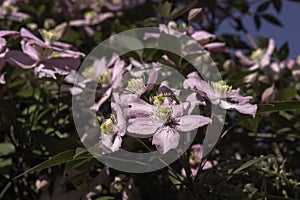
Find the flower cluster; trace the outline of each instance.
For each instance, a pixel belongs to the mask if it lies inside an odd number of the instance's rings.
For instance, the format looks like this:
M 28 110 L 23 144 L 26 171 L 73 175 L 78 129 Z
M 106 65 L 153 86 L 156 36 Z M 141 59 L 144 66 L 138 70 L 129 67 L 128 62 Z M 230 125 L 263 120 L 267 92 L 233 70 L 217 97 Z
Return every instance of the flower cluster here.
M 116 152 L 121 148 L 122 142 L 122 138 L 129 134 L 133 134 L 140 137 L 147 137 L 152 136 L 152 143 L 161 154 L 165 154 L 171 150 L 178 147 L 183 132 L 189 132 L 214 122 L 208 116 L 204 116 L 198 112 L 193 111 L 200 106 L 208 106 L 207 101 L 222 108 L 230 110 L 234 109 L 243 114 L 255 115 L 258 106 L 249 103 L 252 97 L 242 95 L 239 88 L 235 90 L 224 81 L 214 82 L 207 82 L 201 79 L 197 72 L 193 72 L 187 75 L 187 78 L 180 84 L 179 88 L 171 88 L 168 81 L 164 81 L 158 84 L 156 82 L 165 73 L 161 73 L 163 67 L 161 63 L 143 64 L 131 58 L 130 65 L 126 65 L 115 53 L 108 63 L 104 59 L 95 61 L 92 66 L 82 70 L 81 79 L 73 89 L 74 96 L 81 93 L 89 81 L 96 81 L 100 86 L 97 87 L 97 91 L 102 94 L 95 104 L 90 108 L 97 111 L 103 103 L 113 97 L 114 101 L 110 104 L 114 113 L 108 118 L 103 120 L 100 126 L 101 134 L 99 145 L 103 153 Z M 71 75 L 66 78 L 72 80 Z

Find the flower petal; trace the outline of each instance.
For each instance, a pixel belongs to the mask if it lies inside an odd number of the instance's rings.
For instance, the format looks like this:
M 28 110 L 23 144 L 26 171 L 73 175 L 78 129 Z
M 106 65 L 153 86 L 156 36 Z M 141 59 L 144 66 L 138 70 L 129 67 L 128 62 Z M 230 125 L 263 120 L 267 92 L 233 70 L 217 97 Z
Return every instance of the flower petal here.
M 150 135 L 154 133 L 157 129 L 163 125 L 162 123 L 156 122 L 155 122 L 148 117 L 141 117 L 137 118 L 129 119 L 129 124 L 127 128 L 127 131 L 131 133 L 134 133 L 140 135 Z
M 182 131 L 190 131 L 198 128 L 208 124 L 209 123 L 213 122 L 212 121 L 210 118 L 199 115 L 187 115 L 180 118 L 179 126 L 179 129 Z
M 236 104 L 230 103 L 226 101 L 221 100 L 219 105 L 220 105 L 221 108 L 226 109 L 234 109 L 241 113 L 245 114 L 249 114 L 253 116 L 254 118 L 257 110 L 257 105 L 253 105 L 249 103 L 243 104 Z
M 172 128 L 168 126 L 167 126 L 160 129 L 155 133 L 153 137 L 152 144 L 155 145 L 158 151 L 163 154 L 167 153 L 169 150 L 177 148 L 177 147 L 179 143 L 180 136 L 175 129 Z

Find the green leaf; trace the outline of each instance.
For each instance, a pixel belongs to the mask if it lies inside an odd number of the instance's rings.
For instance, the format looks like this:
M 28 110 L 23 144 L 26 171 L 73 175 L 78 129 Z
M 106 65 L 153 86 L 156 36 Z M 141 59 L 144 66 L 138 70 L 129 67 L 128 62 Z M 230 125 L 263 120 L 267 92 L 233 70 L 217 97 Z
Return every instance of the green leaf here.
M 270 2 L 268 1 L 266 2 L 265 2 L 259 5 L 257 9 L 257 12 L 262 12 L 266 10 L 267 10 L 268 6 L 269 8 Z
M 90 161 L 92 159 L 90 158 L 86 158 L 84 159 L 74 160 L 67 163 L 66 164 L 64 170 L 64 174 L 66 174 L 72 170 L 76 169 L 77 168 Z
M 300 110 L 300 101 L 282 101 L 280 102 L 274 102 L 267 104 L 260 104 L 258 105 L 258 109 L 257 114 L 259 114 L 271 112 L 287 111 L 291 111 Z
M 251 160 L 246 162 L 246 163 L 243 164 L 231 173 L 234 175 L 239 174 L 239 173 L 248 168 L 262 161 L 263 160 L 273 157 L 273 155 L 269 155 L 271 156 L 265 156 L 257 158 Z
M 149 18 L 148 18 L 144 20 L 140 21 L 136 21 L 135 23 L 141 26 L 147 27 L 150 26 L 154 26 L 159 24 L 163 22 L 159 19 L 155 17 L 151 17 Z
M 167 1 L 164 1 L 166 2 L 160 4 L 157 9 L 160 14 L 165 18 L 168 18 L 170 14 L 172 6 L 172 3 L 171 3 Z
M 281 26 L 283 26 L 281 22 L 274 16 L 269 14 L 265 14 L 261 16 L 264 18 L 264 19 L 272 24 L 279 26 L 283 27 Z
M 284 89 L 280 91 L 279 91 L 278 95 L 278 99 L 281 100 L 290 100 L 294 98 L 297 93 L 297 89 L 294 87 L 288 87 Z
M 15 177 L 14 179 L 16 179 L 26 174 L 38 171 L 51 167 L 62 164 L 69 162 L 73 160 L 73 155 L 74 157 L 75 151 L 73 150 L 68 150 L 54 156 L 48 160 L 41 163 L 30 169 Z
M 170 16 L 170 20 L 173 20 L 179 17 L 183 14 L 188 11 L 196 5 L 197 1 L 198 0 L 195 0 L 185 6 L 178 8 L 174 9 L 171 13 Z
M 257 118 L 249 118 L 241 121 L 240 124 L 240 125 L 249 130 L 255 133 L 256 133 L 258 128 L 260 118 L 259 120 L 259 117 L 255 117 Z
M 115 200 L 115 198 L 111 196 L 103 196 L 101 197 L 100 197 L 94 200 Z
M 15 148 L 13 144 L 9 143 L 0 143 L 0 156 L 7 155 L 11 153 L 15 152 Z
M 257 15 L 255 15 L 254 18 L 255 25 L 257 30 L 259 30 L 261 26 L 261 20 L 259 16 Z
M 272 0 L 272 3 L 274 7 L 278 13 L 281 11 L 282 5 L 282 1 L 280 0 Z
M 289 47 L 288 42 L 285 42 L 280 48 L 278 52 L 279 61 L 280 59 L 281 61 L 286 59 L 288 57 L 289 53 Z
M 177 189 L 179 189 L 179 185 L 182 185 L 183 180 L 184 182 L 184 177 L 175 172 L 173 172 L 170 170 L 168 170 L 169 178 L 169 179 L 173 185 L 175 185 Z M 177 174 L 174 174 L 175 173 Z

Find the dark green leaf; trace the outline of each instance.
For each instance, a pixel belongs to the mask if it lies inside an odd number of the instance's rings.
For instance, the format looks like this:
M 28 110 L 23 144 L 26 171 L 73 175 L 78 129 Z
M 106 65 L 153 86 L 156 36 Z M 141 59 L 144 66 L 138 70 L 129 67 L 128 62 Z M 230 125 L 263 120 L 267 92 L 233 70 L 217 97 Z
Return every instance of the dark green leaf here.
M 272 0 L 272 3 L 274 7 L 278 13 L 281 11 L 282 5 L 282 1 L 280 0 Z
M 254 18 L 255 25 L 257 30 L 259 30 L 261 26 L 261 21 L 259 16 L 257 15 L 255 15 Z
M 100 197 L 94 200 L 115 200 L 115 198 L 111 196 L 103 196 L 101 197 Z
M 281 100 L 290 100 L 294 98 L 297 93 L 297 89 L 294 87 L 288 87 L 284 89 L 280 91 L 279 90 L 278 99 Z
M 272 24 L 279 26 L 283 26 L 281 22 L 274 16 L 269 14 L 265 14 L 261 16 L 264 18 L 264 19 Z
M 247 163 L 242 164 L 242 165 L 232 172 L 232 174 L 238 174 L 244 170 L 262 161 L 263 160 L 273 157 L 272 155 L 268 156 L 265 156 L 257 158 L 251 160 L 246 162 Z
M 69 162 L 73 160 L 73 155 L 74 157 L 75 151 L 73 150 L 69 150 L 62 152 L 54 156 L 48 160 L 41 163 L 30 169 L 15 177 L 14 179 L 16 179 L 28 173 L 30 173 L 38 171 L 54 166 L 62 164 Z
M 259 5 L 257 9 L 257 12 L 263 12 L 264 11 L 269 7 L 270 3 L 268 0 L 267 2 L 265 2 Z
M 251 118 L 243 120 L 240 123 L 240 125 L 249 130 L 255 133 L 256 133 L 258 128 L 260 118 L 259 120 L 259 117 L 255 117 L 257 118 Z
M 278 56 L 281 61 L 287 58 L 289 54 L 289 47 L 288 42 L 285 42 L 280 48 L 278 52 Z
M 258 105 L 258 109 L 257 114 L 259 114 L 271 112 L 288 111 L 300 110 L 300 101 L 283 101 L 279 102 L 275 102 L 267 104 L 260 104 Z
M 194 7 L 197 2 L 197 0 L 195 0 L 191 2 L 185 6 L 178 8 L 175 9 L 171 12 L 170 17 L 171 20 L 175 19 L 179 17 L 183 14 L 188 11 L 192 8 Z

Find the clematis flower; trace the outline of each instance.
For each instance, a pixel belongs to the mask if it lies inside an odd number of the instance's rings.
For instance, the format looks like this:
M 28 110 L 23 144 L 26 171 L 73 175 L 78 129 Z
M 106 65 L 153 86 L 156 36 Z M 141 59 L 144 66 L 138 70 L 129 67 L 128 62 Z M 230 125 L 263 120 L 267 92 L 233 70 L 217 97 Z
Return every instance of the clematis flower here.
M 184 88 L 190 88 L 200 95 L 204 97 L 209 100 L 212 104 L 217 105 L 224 109 L 233 109 L 239 111 L 240 113 L 253 115 L 251 116 L 255 117 L 257 106 L 249 103 L 252 98 L 251 96 L 244 96 L 240 94 L 240 89 L 232 90 L 231 87 L 227 85 L 225 81 L 211 82 L 208 83 L 201 79 L 197 73 L 198 72 L 191 72 L 187 77 L 183 84 Z
M 128 113 L 130 117 L 128 124 L 127 131 L 135 134 L 144 135 L 153 135 L 152 144 L 155 145 L 159 152 L 163 154 L 167 153 L 169 150 L 174 149 L 178 146 L 180 137 L 180 132 L 188 132 L 203 126 L 211 122 L 210 118 L 199 115 L 191 115 L 187 113 L 185 109 L 184 110 L 185 105 L 179 103 L 179 104 L 175 101 L 173 96 L 174 94 L 159 92 L 158 95 L 153 97 L 153 105 L 152 105 L 141 99 L 137 98 L 133 98 L 129 104 Z M 165 86 L 159 88 L 159 91 L 164 91 L 166 90 Z M 171 91 L 170 89 L 167 91 Z
M 124 117 L 120 106 L 116 103 L 112 103 L 111 106 L 112 108 L 115 112 L 117 117 L 115 119 L 114 115 L 113 115 L 104 122 L 102 123 L 100 127 L 101 131 L 100 141 L 99 142 L 99 146 L 102 150 L 103 154 L 117 151 L 120 149 L 122 142 L 122 138 L 125 134 L 126 126 Z
M 249 69 L 250 71 L 258 69 L 263 69 L 270 64 L 271 58 L 271 56 L 275 48 L 275 40 L 270 38 L 267 49 L 262 49 L 260 48 L 252 52 L 252 53 L 250 56 L 250 58 L 247 57 L 240 51 L 235 52 L 236 57 L 238 57 L 239 58 L 241 63 L 249 66 Z
M 89 26 L 94 25 L 96 25 L 106 20 L 107 19 L 114 17 L 114 15 L 112 12 L 100 13 L 100 14 L 93 10 L 86 12 L 83 19 L 79 19 L 70 21 L 70 26 L 79 27 L 83 27 L 86 32 L 89 36 L 94 36 L 96 32 Z
M 4 0 L 1 7 L 0 8 L 0 19 L 7 19 L 11 21 L 15 21 L 19 22 L 25 20 L 29 18 L 29 15 L 25 13 L 21 12 L 19 12 L 19 9 L 16 4 L 16 1 L 10 0 Z
M 197 177 L 196 176 L 200 168 L 203 170 L 206 170 L 211 168 L 217 164 L 217 161 L 205 161 L 205 163 L 203 166 L 199 166 L 201 165 L 201 161 L 203 158 L 203 152 L 202 145 L 198 144 L 196 144 L 191 147 L 192 149 L 191 154 L 189 158 L 189 163 L 191 172 L 193 177 Z M 182 168 L 181 172 L 183 176 L 187 177 L 186 176 L 186 172 L 184 168 Z
M 6 56 L 8 51 L 9 51 L 6 46 L 7 42 L 6 41 L 3 37 L 8 36 L 12 36 L 15 40 L 19 35 L 19 33 L 15 31 L 0 31 L 0 84 L 4 84 L 6 83 L 4 75 L 6 74 L 1 72 L 4 67 L 6 63 Z
M 128 71 L 131 67 L 130 65 L 126 66 L 124 61 L 117 58 L 114 62 L 111 68 L 106 68 L 106 69 L 102 74 L 99 79 L 99 82 L 101 86 L 100 92 L 99 90 L 100 98 L 91 108 L 93 110 L 98 111 L 101 105 L 108 100 L 111 96 L 113 92 L 117 87 L 120 82 L 125 71 Z
M 56 38 L 56 33 L 52 31 L 42 31 L 42 36 L 44 37 L 44 41 L 41 40 L 24 28 L 22 28 L 20 32 L 20 37 L 22 38 L 21 45 L 23 51 L 12 50 L 7 53 L 7 60 L 11 65 L 20 67 L 26 69 L 35 68 L 35 73 L 40 77 L 48 76 L 56 79 L 55 74 L 68 74 L 73 69 L 77 69 L 81 63 L 80 59 L 84 54 L 74 51 L 70 50 L 68 45 L 61 43 L 55 42 Z
M 126 98 L 128 98 L 132 95 L 137 95 L 135 96 L 139 97 L 147 91 L 152 89 L 158 77 L 158 74 L 160 70 L 162 65 L 158 62 L 154 62 L 151 64 L 143 64 L 131 58 L 131 64 L 133 68 L 129 71 L 128 71 L 130 78 L 125 89 L 126 90 L 121 97 L 125 97 L 125 99 L 123 98 L 126 102 Z

